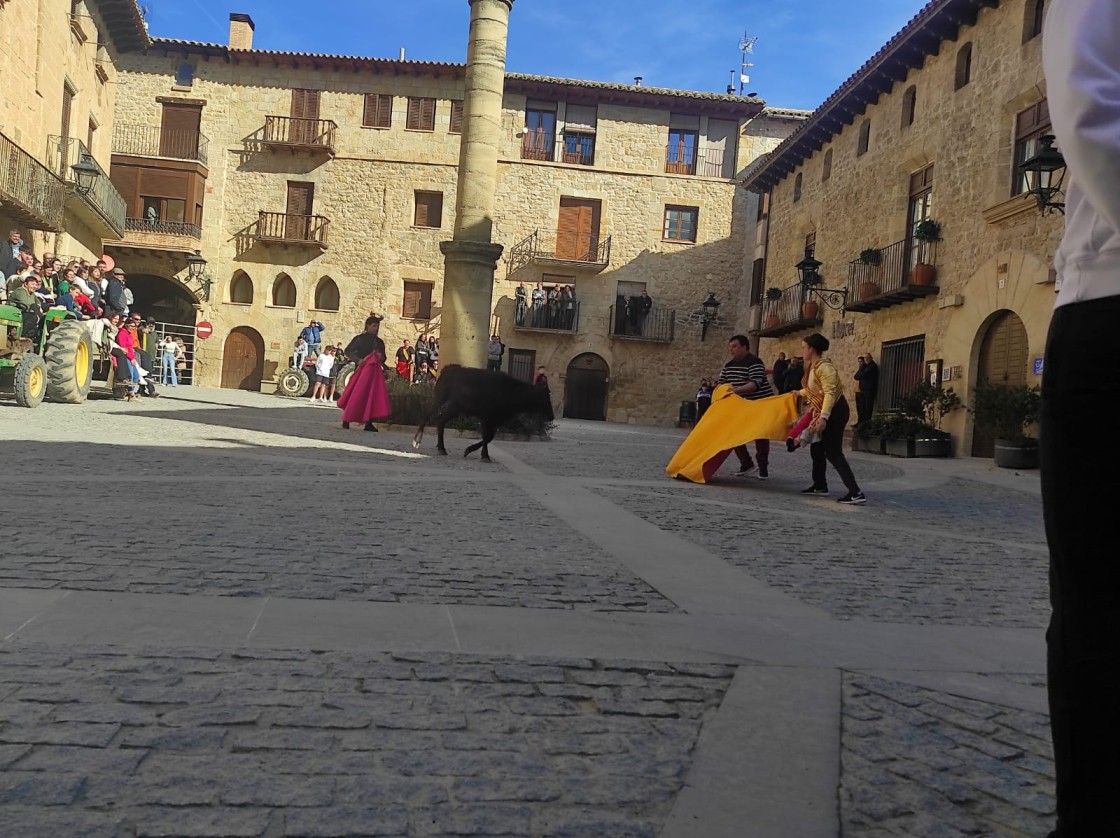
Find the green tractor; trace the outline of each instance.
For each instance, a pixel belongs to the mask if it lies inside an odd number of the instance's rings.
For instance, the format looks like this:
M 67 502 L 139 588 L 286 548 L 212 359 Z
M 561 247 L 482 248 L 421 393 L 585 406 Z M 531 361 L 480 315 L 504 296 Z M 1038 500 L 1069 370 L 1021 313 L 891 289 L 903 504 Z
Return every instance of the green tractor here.
M 89 330 L 70 313 L 62 309 L 52 309 L 45 312 L 38 346 L 22 335 L 23 321 L 21 309 L 11 305 L 0 304 L 0 391 L 9 390 L 13 392 L 17 403 L 24 407 L 37 407 L 46 397 L 49 401 L 74 404 L 82 402 L 89 393 L 92 379 L 93 346 Z

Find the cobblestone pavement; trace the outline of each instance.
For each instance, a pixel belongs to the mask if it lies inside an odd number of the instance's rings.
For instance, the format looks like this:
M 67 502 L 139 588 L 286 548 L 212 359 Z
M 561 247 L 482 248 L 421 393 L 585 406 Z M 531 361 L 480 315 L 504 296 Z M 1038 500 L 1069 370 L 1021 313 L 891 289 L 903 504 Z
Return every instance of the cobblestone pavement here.
M 342 431 L 337 411 L 259 394 L 181 388 L 169 397 L 129 405 L 105 400 L 25 411 L 0 400 L 0 448 L 9 464 L 0 570 L 0 837 L 511 835 L 730 837 L 1045 835 L 1054 808 L 1040 647 L 1046 616 L 1046 570 L 1036 476 L 1000 473 L 969 460 L 932 464 L 856 455 L 852 464 L 872 502 L 858 509 L 796 494 L 807 482 L 808 456 L 774 450 L 769 482 L 721 477 L 706 487 L 670 481 L 663 468 L 684 435 L 679 430 L 561 421 L 550 441 L 495 444 L 496 463 L 435 455 L 433 434 L 415 451 L 409 433 Z M 847 641 L 861 660 L 879 661 L 865 673 L 840 664 L 818 679 L 820 650 Z M 251 601 L 244 632 L 206 631 L 217 613 Z M 719 584 L 742 597 L 740 609 L 705 611 L 704 586 Z M 281 620 L 286 645 L 267 646 L 254 635 L 266 605 L 272 632 Z M 728 632 L 759 632 L 750 654 L 728 649 Z M 648 638 L 674 638 L 671 655 Z M 447 440 L 452 453 L 469 443 L 455 435 Z M 920 651 L 940 644 L 933 664 Z

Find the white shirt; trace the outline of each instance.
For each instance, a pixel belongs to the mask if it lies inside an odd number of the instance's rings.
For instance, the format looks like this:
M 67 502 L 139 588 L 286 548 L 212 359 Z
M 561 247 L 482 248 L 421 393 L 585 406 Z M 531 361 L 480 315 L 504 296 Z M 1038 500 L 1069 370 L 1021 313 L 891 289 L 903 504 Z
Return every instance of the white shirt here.
M 318 355 L 315 365 L 317 375 L 325 376 L 329 376 L 333 367 L 335 359 L 333 355 L 326 353 Z

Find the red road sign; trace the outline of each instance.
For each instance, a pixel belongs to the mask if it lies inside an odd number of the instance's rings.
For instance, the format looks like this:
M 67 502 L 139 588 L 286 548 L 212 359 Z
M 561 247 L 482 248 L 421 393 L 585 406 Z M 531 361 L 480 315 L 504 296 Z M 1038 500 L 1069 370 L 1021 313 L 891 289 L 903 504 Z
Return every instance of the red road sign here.
M 202 321 L 196 324 L 196 336 L 200 339 L 204 339 L 212 336 L 214 329 L 212 324 L 207 321 Z

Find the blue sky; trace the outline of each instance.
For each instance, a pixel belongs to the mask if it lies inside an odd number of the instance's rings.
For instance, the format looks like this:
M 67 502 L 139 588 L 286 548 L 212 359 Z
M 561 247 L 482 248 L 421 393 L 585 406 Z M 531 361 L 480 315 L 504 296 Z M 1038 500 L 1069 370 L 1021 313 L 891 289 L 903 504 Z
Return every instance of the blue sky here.
M 755 92 L 773 106 L 814 109 L 913 16 L 927 0 L 862 0 L 856 15 L 851 4 L 829 0 L 807 0 L 764 3 L 759 0 L 516 0 L 511 18 L 507 69 L 513 72 L 627 83 L 640 74 L 646 85 L 723 92 L 740 62 L 738 43 L 744 31 L 757 38 L 747 92 Z M 467 0 L 321 0 L 307 4 L 288 0 L 139 0 L 147 8 L 150 33 L 157 36 L 226 43 L 229 12 L 248 12 L 256 23 L 256 48 L 396 58 L 403 46 L 409 59 L 464 62 L 469 11 Z

